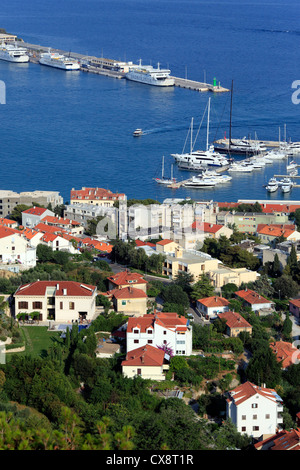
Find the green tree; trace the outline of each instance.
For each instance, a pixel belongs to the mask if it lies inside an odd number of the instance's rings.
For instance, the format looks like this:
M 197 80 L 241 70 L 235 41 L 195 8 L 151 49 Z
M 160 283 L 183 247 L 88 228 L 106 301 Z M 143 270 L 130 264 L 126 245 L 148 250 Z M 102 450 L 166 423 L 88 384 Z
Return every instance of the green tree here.
M 22 212 L 33 206 L 30 206 L 22 204 L 18 204 L 12 211 L 9 217 L 10 217 L 10 219 L 17 221 L 20 226 L 22 223 Z
M 296 296 L 297 295 L 299 291 L 299 287 L 296 281 L 294 281 L 292 277 L 284 274 L 278 278 L 274 281 L 273 285 L 275 292 L 280 299 L 292 298 Z
M 275 278 L 276 277 L 280 276 L 281 273 L 280 264 L 279 258 L 277 253 L 275 253 L 274 259 L 272 265 L 272 274 Z
M 214 288 L 208 276 L 204 274 L 203 274 L 199 280 L 192 286 L 192 291 L 190 295 L 192 300 L 196 301 L 198 299 L 209 297 L 213 296 L 215 293 Z
M 275 355 L 269 346 L 268 342 L 261 342 L 259 348 L 255 350 L 251 359 L 250 360 L 245 372 L 248 380 L 258 385 L 265 383 L 268 388 L 274 388 L 280 383 L 281 379 L 281 367 Z
M 289 317 L 289 313 L 287 313 L 284 320 L 282 330 L 283 339 L 286 341 L 290 340 L 291 338 L 292 328 L 293 324 Z

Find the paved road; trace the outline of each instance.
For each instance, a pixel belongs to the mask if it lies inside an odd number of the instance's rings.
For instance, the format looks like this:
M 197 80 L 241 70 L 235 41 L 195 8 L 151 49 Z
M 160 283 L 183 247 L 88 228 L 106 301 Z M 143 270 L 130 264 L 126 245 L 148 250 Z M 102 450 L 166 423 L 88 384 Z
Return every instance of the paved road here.
M 299 319 L 294 316 L 295 315 L 290 315 L 290 318 L 293 324 L 292 329 L 292 335 L 293 343 L 299 341 L 299 346 L 300 344 L 300 323 Z M 294 345 L 297 346 L 298 344 Z

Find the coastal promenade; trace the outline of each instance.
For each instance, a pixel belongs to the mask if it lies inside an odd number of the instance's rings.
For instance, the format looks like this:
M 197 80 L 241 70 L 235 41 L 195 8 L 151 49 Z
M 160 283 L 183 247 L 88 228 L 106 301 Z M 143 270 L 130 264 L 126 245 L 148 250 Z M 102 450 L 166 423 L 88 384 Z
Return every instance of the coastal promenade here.
M 56 52 L 67 57 L 71 57 L 77 60 L 81 63 L 81 70 L 87 73 L 93 73 L 119 79 L 125 78 L 125 72 L 117 70 L 116 71 L 114 65 L 118 62 L 111 59 L 106 59 L 89 56 L 73 52 L 68 52 L 63 50 L 51 48 L 51 52 Z M 210 84 L 184 78 L 172 77 L 175 82 L 175 86 L 182 88 L 200 92 L 206 92 L 210 91 L 216 93 L 229 92 L 230 90 L 219 85 L 214 84 Z M 35 63 L 39 63 L 40 54 L 47 52 L 50 48 L 44 46 L 22 42 L 22 46 L 27 49 L 30 55 L 30 62 Z M 112 67 L 106 66 L 93 65 L 93 62 L 101 63 L 102 60 L 109 64 L 111 63 Z

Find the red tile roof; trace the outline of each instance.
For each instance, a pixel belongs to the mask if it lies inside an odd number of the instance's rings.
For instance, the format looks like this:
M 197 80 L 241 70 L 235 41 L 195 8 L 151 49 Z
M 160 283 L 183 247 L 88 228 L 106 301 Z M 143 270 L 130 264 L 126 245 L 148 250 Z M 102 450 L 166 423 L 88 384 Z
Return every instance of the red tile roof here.
M 112 193 L 112 191 L 106 189 L 100 188 L 86 188 L 84 187 L 80 190 L 78 190 L 72 189 L 70 193 L 70 199 L 73 200 L 82 200 L 82 201 L 86 200 L 99 199 L 112 200 L 125 199 L 125 194 L 123 193 Z
M 278 400 L 280 401 L 276 391 L 273 389 L 266 388 L 259 386 L 247 381 L 229 392 L 230 397 L 226 401 L 234 401 L 237 406 L 244 402 L 253 396 L 258 394 L 276 403 Z
M 259 304 L 264 304 L 268 303 L 271 304 L 273 303 L 269 300 L 268 300 L 253 290 L 248 289 L 246 290 L 235 291 L 235 295 L 239 297 L 248 303 L 252 305 Z
M 300 357 L 300 351 L 290 343 L 282 341 L 278 341 L 278 342 L 271 343 L 270 346 L 275 355 L 276 355 L 278 362 L 282 362 L 282 368 L 286 368 L 293 364 L 294 364 L 299 361 Z
M 6 226 L 11 227 L 16 226 L 18 225 L 17 221 L 12 220 L 5 218 L 0 218 L 0 224 Z
M 300 208 L 300 205 L 295 204 L 273 203 L 260 203 L 263 213 L 270 213 L 277 212 L 290 213 L 295 211 L 295 210 Z M 230 208 L 235 208 L 242 204 L 242 202 L 218 202 L 218 207 L 221 208 L 227 207 Z
M 126 360 L 122 361 L 121 365 L 124 366 L 141 366 L 139 367 L 148 366 L 162 366 L 164 362 L 165 352 L 148 344 L 146 345 L 131 351 L 126 354 Z
M 15 293 L 15 296 L 46 296 L 47 287 L 55 287 L 55 296 L 64 296 L 65 289 L 68 296 L 92 296 L 95 290 L 96 290 L 96 286 L 81 283 L 73 281 L 37 281 L 29 284 L 25 284 L 20 286 Z
M 86 246 L 89 247 L 93 248 L 99 251 L 107 253 L 111 253 L 114 246 L 106 242 L 92 239 L 88 237 L 87 237 L 83 239 L 80 239 L 81 243 Z
M 58 225 L 69 226 L 67 225 L 75 226 L 79 226 L 80 224 L 80 223 L 74 220 L 62 217 L 49 216 L 49 215 L 45 217 L 42 220 L 43 223 L 47 223 L 51 225 Z
M 257 227 L 257 233 L 261 235 L 265 235 L 277 237 L 283 236 L 287 238 L 295 232 L 295 225 L 291 224 L 283 225 L 285 224 L 258 224 Z
M 251 328 L 252 330 L 252 327 L 239 313 L 231 311 L 227 311 L 229 312 L 223 312 L 218 314 L 218 317 L 226 320 L 226 324 L 230 329 L 239 328 Z
M 266 448 L 268 450 L 300 450 L 300 428 L 289 430 L 283 430 L 272 436 L 262 441 L 257 442 L 253 447 L 258 450 Z
M 20 235 L 21 232 L 18 230 L 14 229 L 4 226 L 0 226 L 0 238 L 3 238 L 17 234 Z
M 154 244 L 149 242 L 145 242 L 138 239 L 136 239 L 135 242 L 136 246 L 146 246 L 155 247 L 156 245 Z
M 41 222 L 35 226 L 35 230 L 45 233 L 56 233 L 58 234 L 63 233 L 67 233 L 66 230 L 60 227 L 58 227 L 52 226 Z
M 30 240 L 40 233 L 40 232 L 37 231 L 33 229 L 28 228 L 24 228 L 20 233 L 28 240 Z
M 163 239 L 165 240 L 162 240 L 156 243 L 158 245 L 159 245 L 163 246 L 174 242 L 174 240 L 167 239 Z
M 28 214 L 30 214 L 39 216 L 43 214 L 48 209 L 41 207 L 33 207 L 28 209 L 24 211 L 23 212 L 23 213 Z
M 108 294 L 117 299 L 130 299 L 147 298 L 147 295 L 143 290 L 135 288 L 131 287 L 126 287 L 119 289 L 114 289 L 113 291 L 109 291 Z
M 145 333 L 150 327 L 154 328 L 154 324 L 160 325 L 166 329 L 179 331 L 180 328 L 184 328 L 184 332 L 187 326 L 188 320 L 184 317 L 180 317 L 177 313 L 173 312 L 156 312 L 156 311 L 152 314 L 147 314 L 143 316 L 139 317 L 133 317 L 129 318 L 127 328 L 127 332 L 132 332 L 134 328 L 139 328 L 142 333 Z
M 224 226 L 219 224 L 215 224 L 204 222 L 199 222 L 195 221 L 192 225 L 192 229 L 197 229 L 202 231 L 205 233 L 210 233 L 214 234 L 218 232 L 220 229 L 224 228 Z
M 229 305 L 229 301 L 223 297 L 213 296 L 211 297 L 210 297 L 199 299 L 197 301 L 205 306 L 209 308 L 214 307 L 218 307 L 227 306 Z
M 137 284 L 147 284 L 147 282 L 143 277 L 142 275 L 138 273 L 134 273 L 126 270 L 127 271 L 121 271 L 108 277 L 107 279 L 112 283 L 117 286 L 123 286 Z
M 299 308 L 300 308 L 300 299 L 293 299 L 289 301 L 289 303 Z

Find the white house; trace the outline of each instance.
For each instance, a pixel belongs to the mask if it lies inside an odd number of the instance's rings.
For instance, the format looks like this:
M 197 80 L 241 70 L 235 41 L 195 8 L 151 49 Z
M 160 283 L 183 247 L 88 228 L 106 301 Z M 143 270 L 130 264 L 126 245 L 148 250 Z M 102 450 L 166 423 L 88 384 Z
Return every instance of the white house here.
M 196 307 L 200 314 L 201 314 L 207 319 L 212 319 L 216 318 L 219 313 L 224 312 L 229 310 L 229 301 L 222 297 L 214 296 L 204 298 L 196 300 Z
M 53 212 L 43 207 L 37 207 L 33 207 L 28 209 L 22 212 L 22 225 L 25 227 L 32 228 L 34 227 L 41 222 L 41 220 L 47 216 L 54 216 Z
M 96 299 L 97 293 L 96 286 L 89 285 L 73 281 L 37 281 L 32 283 L 20 286 L 14 294 L 15 304 L 15 314 L 24 313 L 30 316 L 30 312 L 39 312 L 39 320 L 43 321 L 50 319 L 57 322 L 90 321 L 94 318 L 96 306 Z
M 240 300 L 242 301 L 244 305 L 250 307 L 253 311 L 258 312 L 263 310 L 267 310 L 271 311 L 274 307 L 274 303 L 271 301 L 263 297 L 263 296 L 256 292 L 250 289 L 246 289 L 244 290 L 240 290 L 236 292 L 235 291 L 235 296 Z
M 30 245 L 26 239 L 22 237 L 21 233 L 17 230 L 2 226 L 0 226 L 0 264 L 21 264 L 28 267 L 34 267 L 36 264 L 36 248 Z
M 124 376 L 131 378 L 138 376 L 142 377 L 144 379 L 156 380 L 161 381 L 165 380 L 165 371 L 167 371 L 169 367 L 169 358 L 165 351 L 152 346 L 149 344 L 130 351 L 126 355 L 126 359 L 122 363 L 122 372 Z
M 281 414 L 283 410 L 283 403 L 281 398 L 275 390 L 255 385 L 249 381 L 228 392 L 226 411 L 227 418 L 230 418 L 235 425 L 239 433 L 243 434 L 247 434 L 255 439 L 262 438 L 273 435 L 282 428 L 283 419 Z
M 131 317 L 128 321 L 126 338 L 127 340 L 127 352 L 148 344 L 157 347 L 162 347 L 170 350 L 175 355 L 184 355 L 189 356 L 192 352 L 192 328 L 189 323 L 189 320 L 184 317 L 177 316 L 177 313 L 163 312 L 154 312 L 154 314 L 147 314 L 140 317 Z

